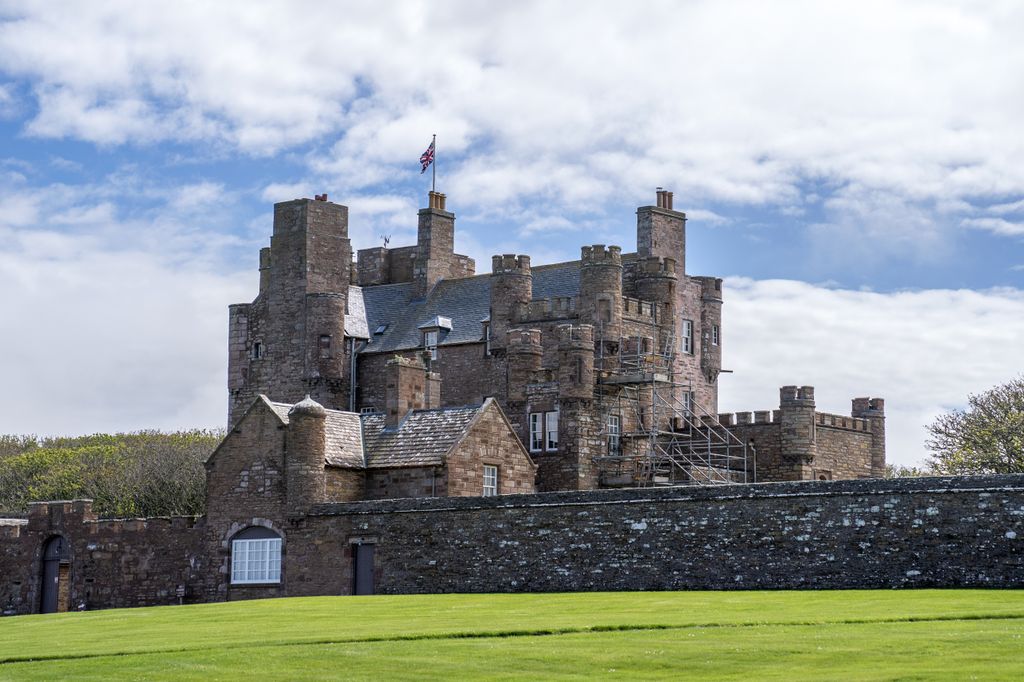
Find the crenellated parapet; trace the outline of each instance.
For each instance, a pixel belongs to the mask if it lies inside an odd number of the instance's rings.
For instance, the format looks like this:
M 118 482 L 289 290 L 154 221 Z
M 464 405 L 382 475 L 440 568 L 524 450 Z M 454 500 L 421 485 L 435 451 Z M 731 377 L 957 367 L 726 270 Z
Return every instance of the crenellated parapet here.
M 525 400 L 528 385 L 534 382 L 542 367 L 543 351 L 541 330 L 537 329 L 516 328 L 508 331 L 508 357 L 509 391 L 508 397 L 509 401 Z
M 581 248 L 580 290 L 578 307 L 580 323 L 593 325 L 600 329 L 601 337 L 606 340 L 616 340 L 621 333 L 623 284 L 622 279 L 622 260 L 620 247 L 598 244 Z
M 881 478 L 885 475 L 886 462 L 885 457 L 886 448 L 884 398 L 862 398 L 852 399 L 852 414 L 856 417 L 860 417 L 868 421 L 871 427 L 872 437 L 871 456 L 872 476 Z
M 575 297 L 565 296 L 531 300 L 520 317 L 519 322 L 533 322 L 569 318 L 575 316 L 577 309 L 577 302 Z
M 531 276 L 530 256 L 526 255 L 506 254 L 492 256 L 492 275 L 510 275 Z
M 592 399 L 595 380 L 594 375 L 594 326 L 586 324 L 575 325 L 567 324 L 557 327 L 558 341 L 558 378 L 560 399 Z
M 492 351 L 502 352 L 506 346 L 508 329 L 527 317 L 527 310 L 532 298 L 532 275 L 529 255 L 504 254 L 492 256 L 492 269 L 490 287 L 490 341 Z
M 608 266 L 622 268 L 621 247 L 613 245 L 607 247 L 602 244 L 596 244 L 591 246 L 585 246 L 581 247 L 581 263 L 583 267 L 592 266 Z

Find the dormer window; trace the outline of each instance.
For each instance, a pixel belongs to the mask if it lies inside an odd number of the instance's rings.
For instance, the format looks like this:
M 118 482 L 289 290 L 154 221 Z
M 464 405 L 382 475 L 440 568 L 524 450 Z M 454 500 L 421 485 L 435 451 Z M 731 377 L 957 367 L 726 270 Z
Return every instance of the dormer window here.
M 431 360 L 437 360 L 438 330 L 430 330 L 423 333 L 423 346 L 430 354 Z
M 440 316 L 436 316 L 428 322 L 417 327 L 423 332 L 422 343 L 424 349 L 430 352 L 430 360 L 437 360 L 437 348 L 442 332 L 449 332 L 452 328 L 452 322 L 451 318 Z

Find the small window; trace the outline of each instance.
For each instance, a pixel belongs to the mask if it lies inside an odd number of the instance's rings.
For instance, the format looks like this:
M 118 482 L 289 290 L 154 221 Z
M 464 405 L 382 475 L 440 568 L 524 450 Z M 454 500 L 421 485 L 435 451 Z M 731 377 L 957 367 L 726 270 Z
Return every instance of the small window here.
M 376 328 L 374 332 L 375 335 L 382 335 L 387 329 L 389 325 L 387 324 L 381 324 L 376 327 Z
M 546 450 L 553 451 L 558 449 L 558 428 L 559 414 L 557 411 L 545 412 L 546 447 Z
M 331 335 L 320 335 L 319 340 L 319 344 L 320 358 L 331 358 Z
M 530 452 L 538 452 L 543 449 L 544 441 L 544 434 L 543 436 L 544 426 L 543 419 L 544 413 L 532 413 L 529 415 L 530 427 Z
M 712 346 L 718 346 L 720 341 L 720 330 L 718 325 L 714 325 L 712 328 Z
M 687 417 L 691 416 L 692 412 L 693 397 L 693 393 L 685 390 L 682 394 L 681 399 L 682 404 L 683 414 Z
M 237 534 L 232 541 L 231 554 L 231 584 L 278 584 L 281 579 L 281 538 L 269 529 L 261 527 L 250 527 Z
M 496 496 L 498 493 L 498 467 L 493 465 L 484 465 L 483 470 L 483 487 L 482 496 Z
M 681 349 L 684 354 L 693 354 L 693 324 L 692 320 L 683 320 L 681 333 L 682 339 Z
M 423 345 L 425 349 L 429 351 L 431 360 L 437 360 L 438 331 L 434 330 L 424 332 L 423 339 Z
M 377 412 L 376 407 L 372 406 L 365 406 L 360 409 L 360 414 L 373 414 Z
M 612 317 L 611 308 L 611 302 L 605 299 L 597 300 L 597 306 L 598 320 L 601 322 L 611 322 Z
M 483 326 L 484 354 L 486 356 L 491 356 L 491 345 L 490 324 L 486 323 Z
M 607 421 L 608 454 L 614 456 L 621 455 L 621 428 L 620 417 L 617 415 L 609 415 Z
M 259 359 L 263 358 L 265 353 L 264 346 L 261 341 L 255 341 L 252 346 L 251 355 L 252 359 Z

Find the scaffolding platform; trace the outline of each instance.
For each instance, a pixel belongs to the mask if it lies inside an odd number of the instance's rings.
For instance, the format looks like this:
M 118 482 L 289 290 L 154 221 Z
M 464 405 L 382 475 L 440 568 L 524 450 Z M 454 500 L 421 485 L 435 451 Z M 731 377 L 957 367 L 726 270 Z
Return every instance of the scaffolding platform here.
M 696 400 L 690 384 L 674 377 L 674 345 L 672 337 L 667 335 L 659 352 L 650 353 L 651 339 L 619 338 L 617 346 L 619 353 L 599 359 L 600 374 L 594 391 L 604 421 L 601 436 L 606 440 L 606 454 L 593 458 L 599 473 L 599 485 L 610 488 L 697 485 L 726 485 L 756 481 L 756 454 L 752 445 L 742 441 Z M 628 352 L 643 348 L 644 352 Z

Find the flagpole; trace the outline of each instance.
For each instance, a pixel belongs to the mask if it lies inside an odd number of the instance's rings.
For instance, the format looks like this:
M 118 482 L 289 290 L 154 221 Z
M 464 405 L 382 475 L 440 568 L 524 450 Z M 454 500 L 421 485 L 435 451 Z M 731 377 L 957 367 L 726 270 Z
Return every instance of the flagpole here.
M 436 133 L 432 137 L 432 147 L 434 151 L 433 154 L 434 157 L 431 165 L 432 167 L 432 192 L 436 192 L 436 170 L 437 164 L 436 157 L 437 159 L 436 140 Z

